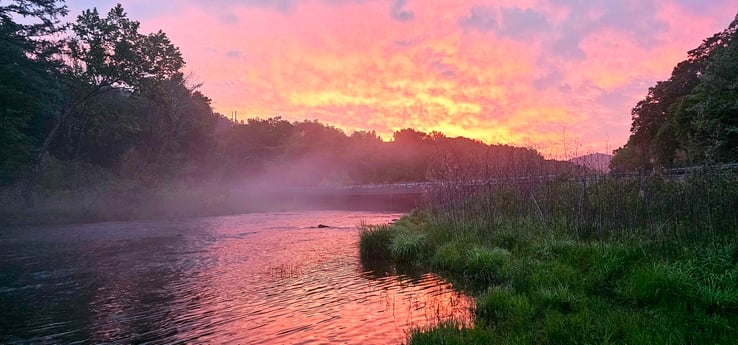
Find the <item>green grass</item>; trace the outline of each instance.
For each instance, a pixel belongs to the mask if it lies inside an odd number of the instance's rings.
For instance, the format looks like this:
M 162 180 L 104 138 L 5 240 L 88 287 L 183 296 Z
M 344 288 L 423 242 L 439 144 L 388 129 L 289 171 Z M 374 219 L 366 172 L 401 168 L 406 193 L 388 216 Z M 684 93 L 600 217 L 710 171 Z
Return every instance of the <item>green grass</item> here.
M 412 330 L 408 344 L 411 345 L 484 345 L 497 343 L 495 337 L 488 332 L 477 328 L 469 329 L 463 329 L 451 322 L 441 323 L 438 327 L 431 329 L 416 329 Z
M 385 229 L 383 248 L 371 250 L 399 262 L 409 262 L 435 271 L 460 284 L 465 291 L 476 297 L 476 321 L 472 328 L 465 329 L 451 323 L 443 323 L 432 329 L 414 330 L 407 341 L 411 344 L 733 344 L 738 337 L 738 210 L 738 179 L 730 176 L 703 177 L 693 176 L 684 181 L 670 181 L 657 176 L 643 179 L 607 180 L 582 186 L 568 182 L 517 187 L 505 186 L 498 195 L 479 194 L 455 199 L 455 203 L 433 204 L 404 218 Z
M 650 263 L 639 267 L 636 267 L 621 280 L 620 279 L 622 296 L 635 301 L 641 304 L 654 305 L 660 305 L 666 307 L 673 307 L 677 304 L 683 304 L 688 302 L 688 300 L 694 297 L 694 289 L 697 284 L 694 274 L 689 268 L 682 264 Z
M 476 314 L 480 321 L 498 326 L 503 325 L 506 327 L 523 327 L 530 322 L 537 311 L 527 295 L 514 292 L 512 289 L 496 286 L 481 294 L 477 299 L 477 305 Z
M 439 246 L 435 251 L 431 259 L 431 263 L 433 266 L 442 270 L 459 273 L 463 273 L 465 268 L 465 254 L 469 245 L 457 240 Z
M 389 245 L 391 254 L 394 259 L 400 262 L 412 262 L 423 258 L 427 252 L 426 234 L 422 232 L 402 229 L 404 230 L 394 232 Z
M 362 224 L 360 232 L 360 240 L 359 244 L 360 248 L 360 255 L 362 259 L 385 259 L 389 257 L 391 252 L 389 248 L 392 238 L 393 232 L 388 225 L 370 225 Z
M 475 282 L 483 283 L 487 284 L 495 282 L 504 282 L 510 276 L 511 266 L 511 255 L 508 250 L 496 247 L 492 248 L 477 245 L 472 247 L 465 252 L 463 266 L 464 264 L 464 273 L 467 278 Z

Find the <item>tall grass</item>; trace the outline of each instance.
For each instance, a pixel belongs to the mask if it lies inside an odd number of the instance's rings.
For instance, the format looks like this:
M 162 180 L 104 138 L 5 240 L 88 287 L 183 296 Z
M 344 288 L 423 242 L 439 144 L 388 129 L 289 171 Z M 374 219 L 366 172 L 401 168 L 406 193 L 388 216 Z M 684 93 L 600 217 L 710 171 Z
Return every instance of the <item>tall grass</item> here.
M 578 239 L 601 239 L 611 237 L 642 236 L 657 240 L 669 240 L 680 237 L 700 237 L 708 236 L 719 238 L 738 234 L 738 182 L 738 175 L 731 173 L 697 173 L 676 180 L 662 175 L 617 178 L 606 176 L 584 177 L 558 180 L 549 178 L 511 179 L 499 179 L 482 185 L 468 181 L 463 184 L 440 183 L 434 193 L 428 207 L 444 222 L 455 228 L 474 228 L 487 230 L 512 221 L 517 223 L 534 221 L 541 226 L 563 230 Z
M 390 245 L 393 233 L 390 229 L 388 225 L 370 225 L 361 223 L 360 228 L 360 240 L 359 244 L 360 250 L 360 255 L 362 259 L 386 259 L 390 257 Z
M 621 178 L 606 177 L 551 180 L 500 181 L 487 185 L 442 184 L 426 206 L 388 227 L 387 256 L 399 262 L 410 262 L 430 268 L 461 283 L 465 290 L 477 296 L 476 323 L 471 330 L 447 324 L 431 329 L 414 330 L 408 343 L 590 344 L 626 343 L 631 344 L 734 344 L 738 336 L 738 199 L 738 179 L 735 175 L 698 173 L 677 180 L 658 175 Z

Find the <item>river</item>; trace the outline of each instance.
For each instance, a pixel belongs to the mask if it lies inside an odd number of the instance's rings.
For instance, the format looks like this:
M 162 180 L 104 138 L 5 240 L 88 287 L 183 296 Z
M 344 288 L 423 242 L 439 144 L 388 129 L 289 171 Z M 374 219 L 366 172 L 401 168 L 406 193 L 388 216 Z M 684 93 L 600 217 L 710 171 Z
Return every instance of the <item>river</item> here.
M 122 343 L 172 344 L 177 343 L 293 344 L 402 344 L 413 327 L 430 327 L 441 319 L 469 322 L 473 301 L 444 280 L 430 273 L 404 270 L 382 263 L 362 263 L 358 255 L 358 224 L 388 223 L 401 214 L 346 211 L 300 211 L 154 221 L 120 222 L 65 226 L 0 229 L 0 344 L 37 343 Z M 331 227 L 319 229 L 320 223 Z

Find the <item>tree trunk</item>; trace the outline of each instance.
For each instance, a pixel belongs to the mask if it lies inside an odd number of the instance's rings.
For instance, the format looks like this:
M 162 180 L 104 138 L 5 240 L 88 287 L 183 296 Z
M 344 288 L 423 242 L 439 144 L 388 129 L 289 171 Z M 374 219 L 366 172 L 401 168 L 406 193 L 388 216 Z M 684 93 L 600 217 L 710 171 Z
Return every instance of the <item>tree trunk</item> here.
M 22 195 L 26 208 L 33 208 L 35 204 L 33 196 L 33 191 L 48 162 L 48 151 L 51 144 L 58 131 L 70 113 L 69 108 L 65 106 L 57 117 L 57 120 L 51 130 L 47 135 L 37 155 L 33 169 L 30 174 L 29 178 L 25 182 L 22 189 Z
M 80 159 L 81 141 L 83 136 L 84 130 L 87 124 L 87 118 L 84 118 L 81 122 L 77 139 L 75 151 L 74 162 L 74 171 L 73 190 L 76 191 L 79 189 L 79 167 Z
M 36 161 L 28 179 L 25 182 L 21 191 L 25 206 L 28 208 L 34 207 L 33 190 L 45 168 L 48 160 L 48 150 L 62 124 L 63 124 L 74 110 L 91 99 L 114 89 L 108 84 L 104 84 L 95 86 L 85 94 L 78 98 L 73 98 L 65 102 L 57 116 L 56 121 L 53 127 L 46 137 L 43 144 L 39 149 Z

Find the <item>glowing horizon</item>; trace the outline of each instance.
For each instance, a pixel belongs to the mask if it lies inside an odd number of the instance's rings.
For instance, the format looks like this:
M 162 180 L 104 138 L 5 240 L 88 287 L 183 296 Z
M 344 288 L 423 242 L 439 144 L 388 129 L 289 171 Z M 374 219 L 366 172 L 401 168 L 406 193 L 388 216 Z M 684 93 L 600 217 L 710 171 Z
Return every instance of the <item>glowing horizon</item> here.
M 490 2 L 446 0 L 432 2 L 415 0 L 220 0 L 203 3 L 194 0 L 150 2 L 141 0 L 121 1 L 131 18 L 140 21 L 144 32 L 164 30 L 181 49 L 195 82 L 203 82 L 202 92 L 213 100 L 214 110 L 227 116 L 236 110 L 240 119 L 281 116 L 288 121 L 315 120 L 341 128 L 348 134 L 355 130 L 374 130 L 386 140 L 398 129 L 411 128 L 427 132 L 438 130 L 449 136 L 463 136 L 489 142 L 535 147 L 547 155 L 612 151 L 626 142 L 631 122 L 630 110 L 656 81 L 667 79 L 676 63 L 685 59 L 687 51 L 698 46 L 703 39 L 727 27 L 736 12 L 735 1 L 719 0 L 706 4 L 696 0 L 642 1 L 511 0 Z M 89 5 L 83 0 L 70 1 L 70 20 Z M 94 2 L 100 11 L 106 12 L 115 2 Z

